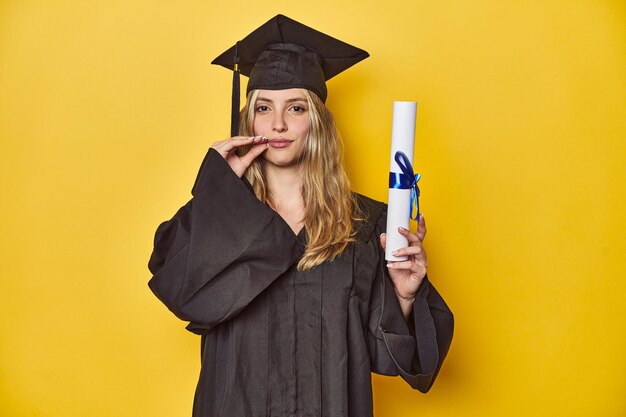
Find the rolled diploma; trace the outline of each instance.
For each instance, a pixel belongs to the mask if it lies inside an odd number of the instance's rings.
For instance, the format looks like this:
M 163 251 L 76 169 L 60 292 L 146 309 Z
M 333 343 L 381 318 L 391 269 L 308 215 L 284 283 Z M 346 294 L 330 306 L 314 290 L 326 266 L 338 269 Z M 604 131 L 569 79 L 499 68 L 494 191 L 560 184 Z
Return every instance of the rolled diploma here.
M 391 254 L 396 250 L 408 246 L 408 240 L 398 232 L 398 227 L 409 229 L 411 190 L 390 188 L 388 196 L 388 206 L 386 232 L 386 247 L 385 260 L 390 261 L 403 261 L 409 258 L 405 256 L 397 257 Z M 417 106 L 417 102 L 405 102 L 395 101 L 393 109 L 392 136 L 390 166 L 390 172 L 402 173 L 401 169 L 396 162 L 394 158 L 397 151 L 403 151 L 413 165 L 413 159 L 415 136 L 415 126 Z

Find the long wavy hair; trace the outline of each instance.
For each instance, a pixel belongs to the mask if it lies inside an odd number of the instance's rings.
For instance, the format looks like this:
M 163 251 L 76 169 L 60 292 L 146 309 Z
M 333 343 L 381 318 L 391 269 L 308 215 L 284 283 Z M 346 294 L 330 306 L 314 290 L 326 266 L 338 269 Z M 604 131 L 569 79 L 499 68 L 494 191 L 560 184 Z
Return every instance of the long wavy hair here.
M 304 142 L 300 160 L 302 172 L 302 181 L 301 192 L 304 203 L 304 213 L 303 222 L 308 238 L 307 246 L 303 255 L 298 264 L 298 270 L 307 270 L 339 256 L 355 238 L 354 222 L 362 220 L 355 198 L 351 192 L 349 180 L 343 165 L 343 146 L 332 114 L 316 94 L 303 89 L 303 93 L 307 101 L 310 120 L 308 135 Z M 264 159 L 260 157 L 255 159 L 245 174 L 259 200 L 274 207 L 267 185 L 264 168 Z M 240 135 L 245 136 L 252 136 L 258 90 L 254 90 L 248 93 L 245 107 L 241 110 L 240 125 Z

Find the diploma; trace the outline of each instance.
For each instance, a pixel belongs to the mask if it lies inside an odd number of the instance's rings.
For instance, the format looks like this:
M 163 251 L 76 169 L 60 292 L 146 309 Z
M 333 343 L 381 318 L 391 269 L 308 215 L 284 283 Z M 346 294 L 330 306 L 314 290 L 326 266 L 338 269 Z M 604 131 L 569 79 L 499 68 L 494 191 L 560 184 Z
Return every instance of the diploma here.
M 419 179 L 419 174 L 410 179 L 408 173 L 412 171 L 415 136 L 415 125 L 417 106 L 417 102 L 403 102 L 395 101 L 393 109 L 392 134 L 390 168 L 390 185 L 388 197 L 388 206 L 386 232 L 386 247 L 385 260 L 390 261 L 403 261 L 409 258 L 405 256 L 398 257 L 391 255 L 395 250 L 409 246 L 407 239 L 398 232 L 398 227 L 409 229 L 409 224 L 414 202 L 420 194 L 416 184 Z

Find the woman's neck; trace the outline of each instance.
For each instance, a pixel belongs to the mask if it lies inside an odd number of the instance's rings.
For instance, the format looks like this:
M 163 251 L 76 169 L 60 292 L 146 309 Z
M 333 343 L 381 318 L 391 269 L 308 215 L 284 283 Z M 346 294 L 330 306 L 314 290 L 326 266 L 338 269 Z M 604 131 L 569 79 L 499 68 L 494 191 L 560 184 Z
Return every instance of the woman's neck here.
M 304 204 L 301 192 L 302 180 L 302 174 L 300 166 L 296 165 L 288 167 L 279 167 L 268 164 L 265 165 L 265 175 L 267 182 L 268 191 L 271 198 L 272 206 L 289 225 L 296 235 L 298 234 L 303 225 L 304 209 Z

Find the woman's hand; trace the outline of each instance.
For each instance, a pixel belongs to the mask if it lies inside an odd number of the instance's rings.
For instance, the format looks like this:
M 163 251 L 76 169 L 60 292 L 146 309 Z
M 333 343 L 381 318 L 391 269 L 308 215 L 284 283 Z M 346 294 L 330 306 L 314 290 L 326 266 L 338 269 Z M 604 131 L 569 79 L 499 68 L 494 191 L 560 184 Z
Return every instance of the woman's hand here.
M 415 234 L 403 228 L 399 228 L 399 232 L 408 239 L 409 246 L 404 248 L 399 249 L 392 254 L 395 256 L 408 256 L 408 260 L 404 261 L 390 261 L 387 265 L 390 276 L 393 282 L 395 291 L 403 311 L 405 318 L 408 318 L 416 293 L 426 274 L 427 264 L 427 258 L 423 246 L 423 242 L 426 232 L 426 227 L 424 217 L 420 216 L 418 224 L 418 229 Z M 386 235 L 383 233 L 380 238 L 381 245 L 385 250 L 386 242 Z
M 249 167 L 253 160 L 268 148 L 268 139 L 262 136 L 247 137 L 237 136 L 226 140 L 215 142 L 212 146 L 226 161 L 230 166 L 238 177 L 242 177 L 247 168 Z M 237 155 L 236 151 L 239 147 L 250 145 L 250 148 L 246 154 L 242 156 Z

